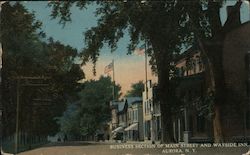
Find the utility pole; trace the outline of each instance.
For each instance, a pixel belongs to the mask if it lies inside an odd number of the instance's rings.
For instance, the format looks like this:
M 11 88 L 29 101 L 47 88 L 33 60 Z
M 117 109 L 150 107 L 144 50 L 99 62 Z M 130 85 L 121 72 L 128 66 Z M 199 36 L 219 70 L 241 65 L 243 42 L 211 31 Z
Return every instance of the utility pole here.
M 147 69 L 148 64 L 147 60 L 148 62 L 147 57 L 147 39 L 145 42 L 145 53 L 144 51 L 145 55 L 145 82 L 146 80 L 145 85 L 146 98 L 147 104 L 149 101 L 150 107 L 150 111 L 151 115 L 150 126 L 151 140 L 152 144 L 155 144 L 155 120 L 154 111 L 154 107 L 153 102 L 154 104 L 153 98 L 149 100 L 148 95 L 148 84 Z
M 115 91 L 115 73 L 114 66 L 115 68 L 114 63 L 114 59 L 112 60 L 113 74 L 113 100 L 115 101 L 116 100 Z
M 28 77 L 18 76 L 20 77 L 16 77 L 12 78 L 17 80 L 16 91 L 16 121 L 15 138 L 15 143 L 14 147 L 15 151 L 15 155 L 19 154 L 18 153 L 19 141 L 19 124 L 20 108 L 20 88 L 23 86 L 28 86 L 37 87 L 48 86 L 48 84 L 39 83 L 37 84 L 31 83 L 21 84 L 21 80 L 46 80 L 51 78 L 49 77 L 38 76 L 36 77 Z
M 147 80 L 148 82 L 147 75 L 147 51 L 146 53 L 147 49 L 147 41 L 145 41 L 145 53 L 144 51 L 145 55 L 145 88 L 146 96 L 146 100 L 148 100 L 148 91 Z

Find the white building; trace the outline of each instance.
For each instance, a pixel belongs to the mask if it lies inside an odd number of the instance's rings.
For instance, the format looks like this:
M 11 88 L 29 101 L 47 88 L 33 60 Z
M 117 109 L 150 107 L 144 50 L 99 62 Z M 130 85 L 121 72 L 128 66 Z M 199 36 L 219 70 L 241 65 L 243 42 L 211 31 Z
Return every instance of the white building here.
M 156 86 L 153 86 L 151 82 L 151 80 L 150 79 L 147 83 L 145 91 L 143 93 L 143 115 L 144 133 L 144 140 L 151 140 L 152 142 L 159 141 L 161 136 L 161 118 L 160 105 L 156 98 Z

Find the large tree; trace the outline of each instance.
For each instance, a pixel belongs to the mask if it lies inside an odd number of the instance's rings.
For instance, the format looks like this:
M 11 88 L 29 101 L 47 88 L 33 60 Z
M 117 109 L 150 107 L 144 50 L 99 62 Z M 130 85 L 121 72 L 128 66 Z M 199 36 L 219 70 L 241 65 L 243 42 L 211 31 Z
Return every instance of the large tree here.
M 82 53 L 83 63 L 90 60 L 95 64 L 98 58 L 100 50 L 106 42 L 111 48 L 113 52 L 116 49 L 118 40 L 123 37 L 125 30 L 128 30 L 131 40 L 128 48 L 129 54 L 141 40 L 145 41 L 150 48 L 145 52 L 150 56 L 150 63 L 153 70 L 158 76 L 158 95 L 161 106 L 162 124 L 162 137 L 163 142 L 167 142 L 174 141 L 173 135 L 172 120 L 174 102 L 171 102 L 171 89 L 169 80 L 171 72 L 171 63 L 175 54 L 179 52 L 180 48 L 183 43 L 192 43 L 192 41 L 197 39 L 204 47 L 204 56 L 209 59 L 207 69 L 211 78 L 210 82 L 210 88 L 215 94 L 214 110 L 215 114 L 213 119 L 214 125 L 214 133 L 215 141 L 222 141 L 222 134 L 219 115 L 220 106 L 223 101 L 223 93 L 224 86 L 222 66 L 222 43 L 226 32 L 235 26 L 235 21 L 233 17 L 237 14 L 233 11 L 224 26 L 222 28 L 220 17 L 220 11 L 223 1 L 204 0 L 195 0 L 189 1 L 181 0 L 171 1 L 166 0 L 162 1 L 113 1 L 115 2 L 99 1 L 96 2 L 96 14 L 98 18 L 98 25 L 85 32 L 85 47 Z M 85 1 L 79 2 L 52 2 L 48 5 L 53 6 L 52 17 L 56 18 L 60 17 L 60 23 L 64 24 L 70 20 L 70 7 L 75 4 L 81 9 L 93 2 Z M 235 6 L 235 11 L 239 10 L 241 2 L 239 1 Z M 206 43 L 203 39 L 209 40 Z
M 97 1 L 96 15 L 99 17 L 98 21 L 98 25 L 85 32 L 85 43 L 86 45 L 82 53 L 83 64 L 84 63 L 90 60 L 95 64 L 98 58 L 100 50 L 106 42 L 111 48 L 111 52 L 117 48 L 117 44 L 120 38 L 122 38 L 127 28 L 132 41 L 128 46 L 128 54 L 132 51 L 140 41 L 145 41 L 150 48 L 148 48 L 147 53 L 151 58 L 150 63 L 154 72 L 158 74 L 158 80 L 159 98 L 161 105 L 162 122 L 163 134 L 163 141 L 166 142 L 174 141 L 172 125 L 172 103 L 170 102 L 169 89 L 169 81 L 170 65 L 174 53 L 178 53 L 179 51 L 180 44 L 184 37 L 181 37 L 180 24 L 184 19 L 174 1 L 156 1 L 158 2 L 148 1 L 144 2 L 138 1 L 128 1 L 124 2 L 118 1 L 111 2 Z M 61 23 L 65 24 L 66 21 L 70 21 L 70 12 L 69 8 L 73 5 L 74 2 L 51 2 L 49 5 L 53 7 L 52 15 L 54 18 L 59 17 Z M 75 2 L 78 7 L 82 9 L 91 2 L 87 1 L 81 1 L 79 2 Z
M 143 81 L 138 81 L 140 82 L 134 83 L 131 85 L 131 90 L 127 91 L 125 95 L 125 97 L 142 97 L 142 94 L 144 90 L 144 85 Z
M 16 116 L 16 99 L 18 95 L 20 99 L 20 110 L 19 108 L 20 118 L 19 123 L 20 131 L 38 136 L 45 136 L 57 132 L 58 127 L 54 119 L 55 116 L 60 116 L 65 108 L 67 100 L 75 98 L 77 91 L 82 90 L 78 81 L 85 77 L 79 64 L 75 64 L 75 59 L 77 56 L 77 50 L 52 39 L 45 41 L 44 34 L 40 28 L 42 23 L 36 20 L 34 14 L 29 12 L 20 2 L 7 2 L 2 5 L 1 16 L 1 28 L 0 37 L 3 48 L 2 89 L 3 95 L 2 99 L 4 111 L 3 113 L 4 129 L 4 137 L 12 136 L 15 132 Z M 42 77 L 49 77 L 49 80 L 46 80 L 47 87 L 27 86 L 35 82 L 32 80 L 20 80 L 22 85 L 18 90 L 17 83 L 17 77 L 41 77 L 42 80 L 37 82 L 40 84 L 44 82 Z M 19 96 L 16 92 L 19 91 Z
M 101 76 L 98 80 L 90 80 L 83 83 L 84 89 L 78 93 L 79 99 L 74 102 L 69 102 L 67 108 L 62 117 L 60 117 L 58 122 L 60 125 L 62 133 L 63 132 L 70 135 L 86 135 L 93 136 L 98 129 L 99 129 L 110 120 L 110 112 L 109 101 L 114 97 L 112 92 L 113 88 L 113 83 L 110 77 L 105 77 Z M 120 94 L 121 87 L 117 84 L 115 90 L 115 95 L 120 98 L 121 92 Z

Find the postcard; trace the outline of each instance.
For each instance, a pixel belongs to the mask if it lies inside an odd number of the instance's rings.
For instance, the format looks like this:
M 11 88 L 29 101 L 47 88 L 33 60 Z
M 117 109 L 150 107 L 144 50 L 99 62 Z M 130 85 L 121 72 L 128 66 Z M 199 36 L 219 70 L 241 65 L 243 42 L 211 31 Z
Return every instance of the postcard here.
M 1 1 L 0 60 L 0 141 L 1 154 L 8 155 L 158 155 L 250 155 L 250 0 L 166 0 L 152 1 L 144 0 L 132 1 L 128 0 L 116 1 L 55 1 Z

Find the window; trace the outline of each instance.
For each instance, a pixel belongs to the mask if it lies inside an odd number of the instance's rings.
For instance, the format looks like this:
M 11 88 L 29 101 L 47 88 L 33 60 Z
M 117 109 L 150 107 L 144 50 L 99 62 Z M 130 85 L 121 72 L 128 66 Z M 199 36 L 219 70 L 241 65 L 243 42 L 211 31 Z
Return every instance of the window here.
M 193 63 L 193 72 L 195 75 L 196 71 L 196 60 L 194 58 Z
M 197 132 L 205 132 L 205 118 L 202 114 L 202 116 L 197 116 Z
M 124 121 L 121 119 L 123 119 L 121 114 L 119 117 L 120 122 Z
M 153 100 L 149 99 L 149 112 L 151 112 L 152 107 L 153 109 L 152 105 L 152 101 Z
M 189 130 L 192 131 L 193 131 L 193 120 L 194 122 L 193 117 L 191 114 L 189 117 Z
M 199 57 L 198 61 L 199 71 L 202 71 L 203 67 L 201 57 Z
M 133 120 L 137 121 L 138 119 L 138 114 L 137 110 L 133 111 L 135 112 L 135 119 Z
M 184 72 L 185 72 L 183 65 L 181 68 L 181 76 L 184 76 Z

